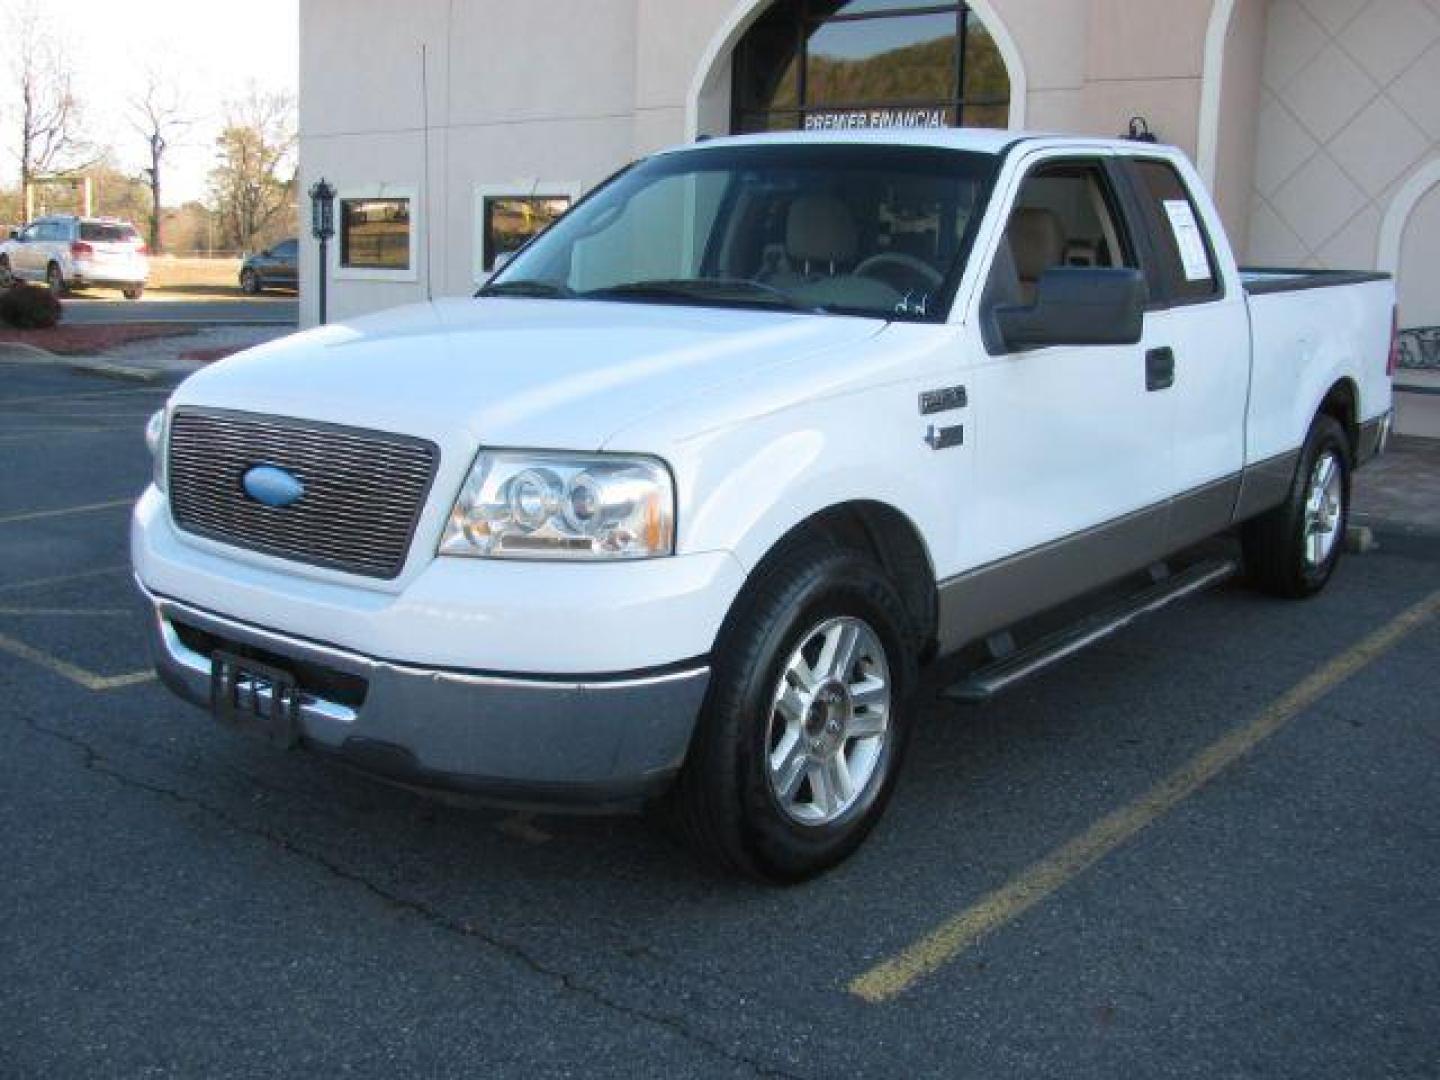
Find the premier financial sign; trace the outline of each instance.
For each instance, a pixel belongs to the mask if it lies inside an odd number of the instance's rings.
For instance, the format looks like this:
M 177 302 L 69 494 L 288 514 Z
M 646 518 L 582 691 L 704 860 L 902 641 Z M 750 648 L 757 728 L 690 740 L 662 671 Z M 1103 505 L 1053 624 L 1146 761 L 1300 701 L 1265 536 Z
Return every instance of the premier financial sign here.
M 804 126 L 806 130 L 825 130 L 879 128 L 939 128 L 949 126 L 948 110 L 941 108 L 885 108 L 880 109 L 816 112 L 805 116 Z

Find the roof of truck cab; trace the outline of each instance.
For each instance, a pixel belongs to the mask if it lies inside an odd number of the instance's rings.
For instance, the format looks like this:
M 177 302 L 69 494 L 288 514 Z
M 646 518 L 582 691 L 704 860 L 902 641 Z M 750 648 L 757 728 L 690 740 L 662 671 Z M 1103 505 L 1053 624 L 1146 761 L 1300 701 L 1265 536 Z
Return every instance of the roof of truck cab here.
M 1124 139 L 981 128 L 858 128 L 769 133 L 708 138 L 675 150 L 702 147 L 728 147 L 754 145 L 777 145 L 816 144 L 909 146 L 939 148 L 998 154 L 1018 143 L 1034 143 L 1048 147 L 1063 147 L 1071 145 L 1093 151 L 1097 148 L 1123 150 L 1131 153 L 1160 151 L 1169 154 L 1174 148 L 1163 144 L 1145 143 Z

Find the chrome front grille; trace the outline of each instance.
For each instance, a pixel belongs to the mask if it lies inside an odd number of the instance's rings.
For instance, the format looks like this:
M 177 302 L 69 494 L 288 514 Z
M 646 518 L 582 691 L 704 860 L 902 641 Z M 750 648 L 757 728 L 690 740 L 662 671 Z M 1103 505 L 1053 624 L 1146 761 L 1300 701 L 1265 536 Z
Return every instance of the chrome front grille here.
M 184 531 L 270 555 L 378 578 L 393 578 L 400 573 L 438 465 L 439 449 L 431 442 L 392 434 L 239 412 L 181 408 L 172 417 L 168 447 L 169 496 L 174 523 Z M 293 504 L 278 508 L 255 501 L 244 492 L 243 477 L 256 465 L 269 465 L 288 471 L 304 485 L 304 494 Z

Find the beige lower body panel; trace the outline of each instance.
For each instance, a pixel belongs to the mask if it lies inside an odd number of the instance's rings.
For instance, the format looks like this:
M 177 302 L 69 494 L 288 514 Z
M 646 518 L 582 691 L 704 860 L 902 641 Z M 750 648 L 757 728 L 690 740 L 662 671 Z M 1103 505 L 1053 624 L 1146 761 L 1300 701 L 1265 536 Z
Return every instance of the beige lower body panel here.
M 1166 501 L 1084 531 L 972 570 L 942 582 L 939 587 L 939 651 L 950 653 L 971 642 L 1135 572 L 1282 502 L 1289 492 L 1299 451 L 1279 456 Z

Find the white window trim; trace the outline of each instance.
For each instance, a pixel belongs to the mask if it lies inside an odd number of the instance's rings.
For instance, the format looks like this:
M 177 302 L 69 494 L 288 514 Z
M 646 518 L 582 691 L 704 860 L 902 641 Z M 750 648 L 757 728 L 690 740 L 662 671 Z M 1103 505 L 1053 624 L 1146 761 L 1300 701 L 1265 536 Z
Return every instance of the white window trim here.
M 476 184 L 473 189 L 472 226 L 472 280 L 478 286 L 484 284 L 493 274 L 484 267 L 485 249 L 485 210 L 487 200 L 497 198 L 569 198 L 572 207 L 580 198 L 585 186 L 577 181 L 552 182 L 533 178 L 526 178 L 503 184 Z
M 343 188 L 337 191 L 335 207 L 336 236 L 330 244 L 329 258 L 331 279 L 338 281 L 367 281 L 413 283 L 419 280 L 420 237 L 424 226 L 424 216 L 417 185 L 380 183 Z M 372 199 L 378 198 L 408 199 L 410 203 L 409 267 L 405 269 L 393 269 L 346 267 L 341 262 L 343 218 L 341 204 L 343 200 Z

